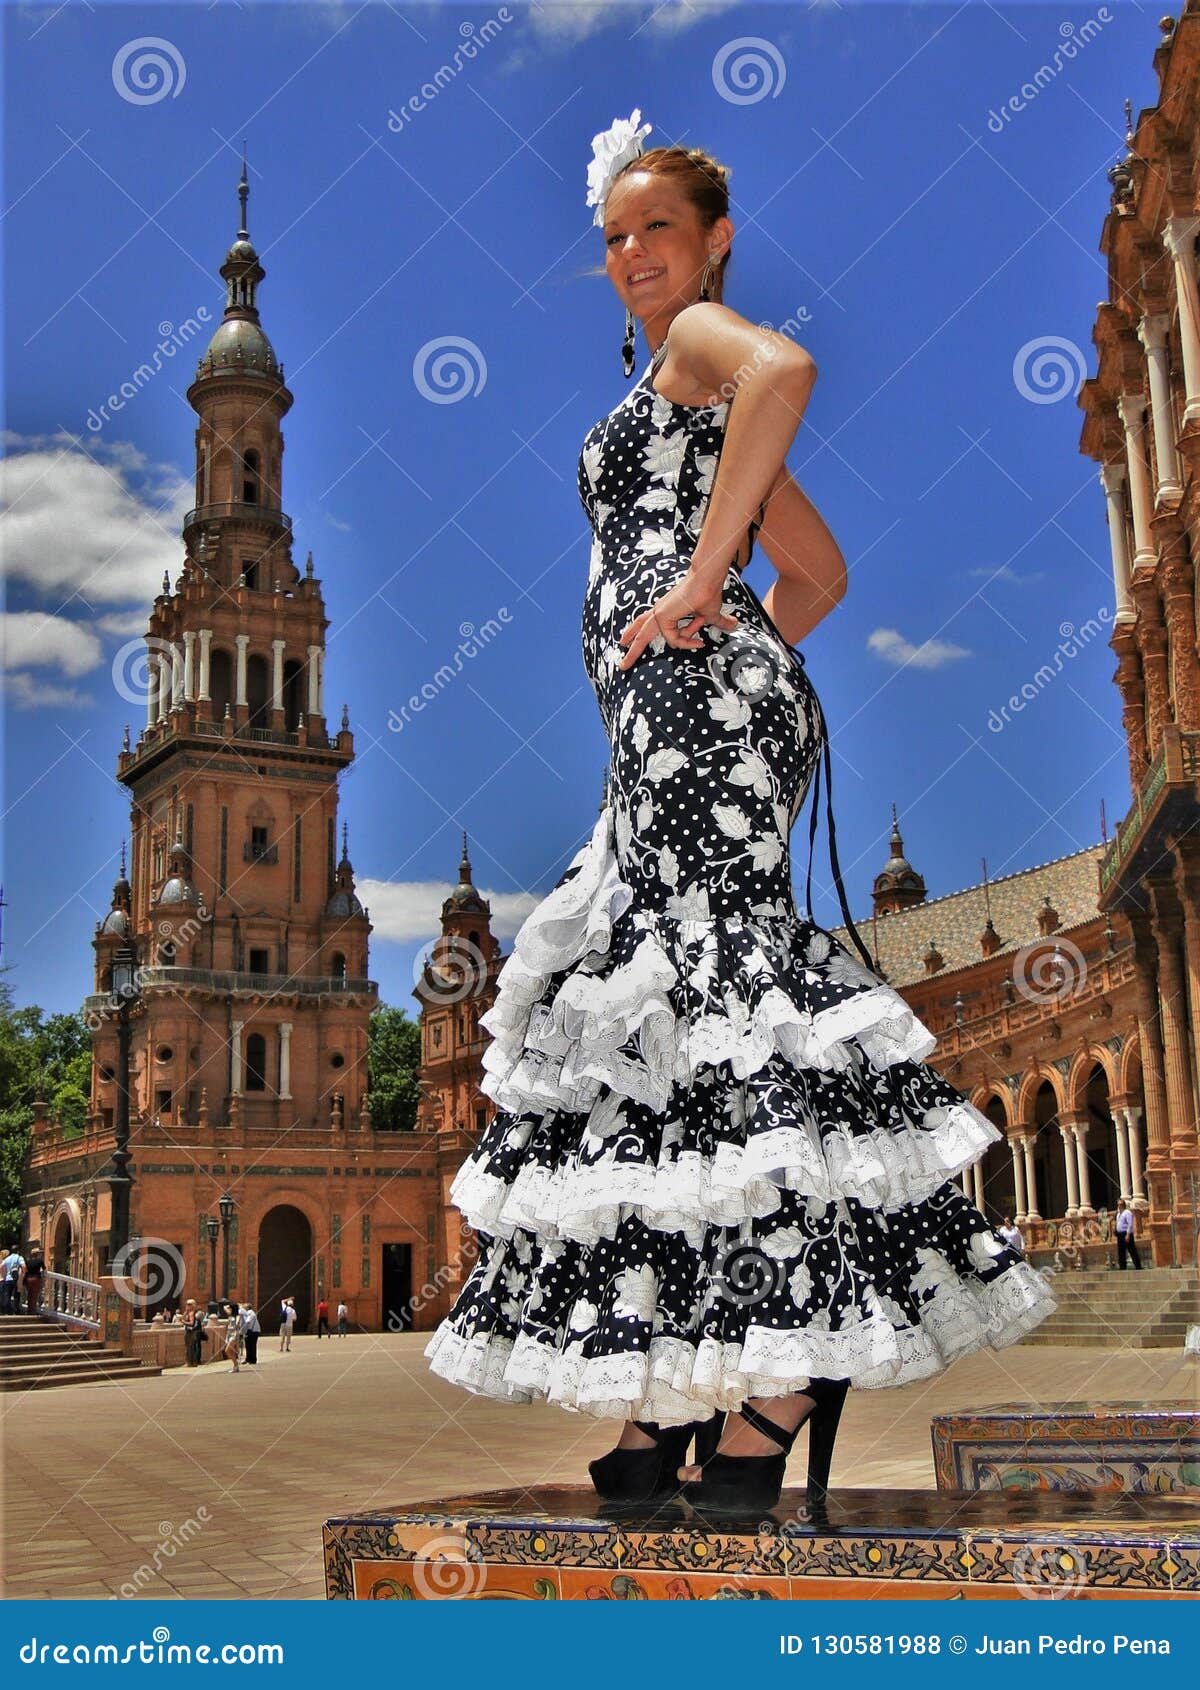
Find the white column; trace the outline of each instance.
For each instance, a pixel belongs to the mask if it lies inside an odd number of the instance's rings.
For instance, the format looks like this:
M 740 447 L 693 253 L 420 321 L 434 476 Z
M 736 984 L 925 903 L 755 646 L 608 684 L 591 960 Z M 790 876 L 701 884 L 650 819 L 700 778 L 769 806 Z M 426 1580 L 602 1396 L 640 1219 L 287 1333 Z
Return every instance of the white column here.
M 286 643 L 284 639 L 278 638 L 272 641 L 273 662 L 272 667 L 272 709 L 281 711 L 283 707 L 283 655 Z
M 1015 1205 L 1014 1222 L 1019 1225 L 1027 1220 L 1025 1177 L 1024 1163 L 1021 1151 L 1021 1141 L 1016 1137 L 1010 1137 L 1008 1142 L 1011 1158 L 1014 1183 L 1014 1201 Z
M 319 712 L 318 698 L 319 694 L 319 669 L 320 647 L 316 645 L 309 645 L 307 649 L 308 661 L 308 695 L 307 714 L 316 716 Z
M 292 1023 L 280 1023 L 279 1028 L 279 1094 L 281 1098 L 290 1099 L 290 1056 Z
M 210 701 L 211 642 L 212 630 L 204 627 L 200 632 L 200 648 L 198 697 L 200 701 Z
M 1168 218 L 1163 228 L 1163 243 L 1173 260 L 1185 386 L 1184 427 L 1200 419 L 1200 301 L 1198 297 L 1194 237 L 1200 225 L 1200 216 L 1192 215 Z
M 1134 569 L 1141 565 L 1153 565 L 1157 559 L 1150 525 L 1151 509 L 1149 472 L 1145 451 L 1145 431 L 1144 424 L 1145 402 L 1141 394 L 1125 393 L 1118 400 L 1117 408 L 1125 432 L 1126 454 L 1135 546 Z
M 1022 1151 L 1025 1163 L 1028 1210 L 1026 1218 L 1031 1221 L 1041 1219 L 1037 1206 L 1037 1192 L 1034 1153 L 1034 1137 L 1025 1134 L 1021 1141 Z
M 157 721 L 165 721 L 168 713 L 172 675 L 172 662 L 170 649 L 164 641 L 159 647 L 158 658 L 158 692 L 156 706 Z
M 161 688 L 161 681 L 159 671 L 159 657 L 152 649 L 147 656 L 146 724 L 148 730 L 154 727 L 158 711 L 158 700 Z
M 976 1207 L 983 1213 L 984 1199 L 983 1164 L 982 1158 L 972 1165 L 973 1193 L 973 1200 Z
M 1140 1123 L 1142 1114 L 1142 1106 L 1130 1106 L 1126 1112 L 1128 1127 L 1131 1173 L 1132 1196 L 1131 1203 L 1133 1207 L 1144 1210 L 1149 1208 L 1148 1200 L 1143 1183 L 1143 1164 Z
M 243 707 L 247 705 L 247 654 L 249 634 L 239 633 L 236 637 L 237 652 L 236 661 L 236 685 L 235 704 Z
M 1138 336 L 1146 352 L 1151 399 L 1156 477 L 1156 504 L 1166 500 L 1175 500 L 1182 496 L 1182 485 L 1174 436 L 1174 422 L 1171 406 L 1167 342 L 1168 319 L 1164 313 L 1143 316 L 1138 328 Z
M 242 1076 L 242 1059 L 241 1036 L 244 1022 L 234 1018 L 231 1022 L 231 1065 L 230 1088 L 232 1093 L 240 1094 L 242 1090 L 241 1080 Z
M 1090 1181 L 1087 1154 L 1088 1122 L 1076 1123 L 1071 1129 L 1075 1142 L 1077 1160 L 1079 1187 L 1079 1211 L 1081 1215 L 1091 1216 L 1095 1214 L 1090 1195 Z
M 185 702 L 191 702 L 194 697 L 194 682 L 195 678 L 194 659 L 195 632 L 190 630 L 184 632 L 183 694 Z
M 1119 461 L 1103 464 L 1100 473 L 1100 480 L 1106 497 L 1116 616 L 1117 623 L 1136 620 L 1136 611 L 1130 595 L 1130 573 L 1124 490 L 1127 474 L 1125 463 Z
M 184 659 L 183 650 L 177 642 L 171 642 L 171 707 L 173 711 L 182 705 L 184 693 Z
M 1131 1202 L 1132 1194 L 1128 1133 L 1128 1122 L 1125 1109 L 1119 1107 L 1112 1110 L 1116 1143 L 1119 1177 L 1119 1195 L 1125 1199 L 1127 1203 Z
M 1077 1155 L 1074 1134 L 1066 1125 L 1059 1123 L 1058 1128 L 1062 1145 L 1066 1180 L 1068 1191 L 1068 1202 L 1066 1218 L 1077 1218 L 1079 1211 L 1079 1191 Z

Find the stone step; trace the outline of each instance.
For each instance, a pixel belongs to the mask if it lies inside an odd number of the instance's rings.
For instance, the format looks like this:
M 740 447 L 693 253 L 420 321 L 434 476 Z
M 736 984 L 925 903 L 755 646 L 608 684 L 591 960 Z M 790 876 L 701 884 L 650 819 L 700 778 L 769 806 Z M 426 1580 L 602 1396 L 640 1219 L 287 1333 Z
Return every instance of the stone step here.
M 87 1360 L 82 1358 L 44 1363 L 21 1362 L 16 1364 L 0 1363 L 0 1392 L 10 1392 L 74 1384 L 99 1383 L 128 1379 L 131 1375 L 139 1378 L 156 1376 L 162 1372 L 161 1368 L 144 1366 L 137 1358 L 99 1351 L 96 1356 Z

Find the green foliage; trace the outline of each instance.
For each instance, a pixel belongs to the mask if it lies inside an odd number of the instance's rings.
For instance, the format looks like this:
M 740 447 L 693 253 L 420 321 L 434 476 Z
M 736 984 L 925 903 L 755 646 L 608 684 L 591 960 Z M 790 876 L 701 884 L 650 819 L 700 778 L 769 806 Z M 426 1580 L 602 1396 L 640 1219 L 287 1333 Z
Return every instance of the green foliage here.
M 47 1015 L 37 1006 L 15 1009 L 9 983 L 0 978 L 0 1239 L 16 1239 L 20 1231 L 22 1171 L 30 1140 L 34 1100 L 43 1100 L 70 1137 L 82 1136 L 89 1102 L 92 1054 L 91 1037 L 80 1013 Z
M 419 1096 L 417 1074 L 420 1063 L 420 1026 L 400 1008 L 382 1006 L 370 1016 L 368 1028 L 368 1080 L 372 1127 L 378 1131 L 411 1131 L 415 1128 Z

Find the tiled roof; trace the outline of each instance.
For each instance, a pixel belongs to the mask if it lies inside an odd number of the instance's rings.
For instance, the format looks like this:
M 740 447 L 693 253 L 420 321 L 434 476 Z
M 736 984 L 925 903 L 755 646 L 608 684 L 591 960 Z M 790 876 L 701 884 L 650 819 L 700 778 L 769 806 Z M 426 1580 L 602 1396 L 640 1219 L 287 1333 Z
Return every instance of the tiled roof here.
M 877 956 L 890 984 L 897 987 L 927 979 L 923 958 L 933 942 L 945 961 L 937 976 L 984 961 L 980 940 L 988 918 L 982 883 L 876 918 L 855 916 L 855 924 L 870 954 Z M 992 921 L 1001 942 L 995 954 L 1013 953 L 1039 936 L 1037 917 L 1046 895 L 1059 917 L 1059 930 L 1073 928 L 1097 918 L 1098 864 L 1107 847 L 1099 842 L 1080 851 L 989 881 L 988 892 Z M 858 954 L 845 925 L 828 929 Z

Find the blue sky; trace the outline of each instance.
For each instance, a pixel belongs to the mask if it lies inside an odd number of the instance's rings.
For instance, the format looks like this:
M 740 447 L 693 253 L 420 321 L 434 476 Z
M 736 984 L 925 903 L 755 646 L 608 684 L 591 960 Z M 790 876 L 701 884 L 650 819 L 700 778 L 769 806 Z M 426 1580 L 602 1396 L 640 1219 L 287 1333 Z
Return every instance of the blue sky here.
M 285 422 L 284 496 L 300 565 L 311 547 L 331 618 L 325 700 L 333 723 L 346 701 L 359 755 L 341 799 L 383 999 L 413 1009 L 414 960 L 433 935 L 467 827 L 475 875 L 505 942 L 591 830 L 606 748 L 578 645 L 589 538 L 574 484 L 581 437 L 626 391 L 619 358 L 623 321 L 585 198 L 591 135 L 639 105 L 654 143 L 702 144 L 732 167 L 734 250 L 725 302 L 757 321 L 794 321 L 821 374 L 788 463 L 833 530 L 851 569 L 848 597 L 803 645 L 832 729 L 839 852 L 855 918 L 869 915 L 871 878 L 886 858 L 891 803 L 931 896 L 1020 869 L 1087 846 L 1128 808 L 1128 773 L 1109 636 L 1113 583 L 1097 467 L 1079 454 L 1078 382 L 1096 369 L 1090 331 L 1108 280 L 1097 244 L 1124 132 L 1122 98 L 1154 103 L 1155 14 L 1140 6 L 530 5 L 273 5 L 6 9 L 5 96 L 7 539 L 4 956 L 18 1001 L 69 1010 L 91 989 L 92 926 L 107 908 L 129 805 L 113 774 L 123 726 L 145 718 L 113 682 L 113 657 L 141 632 L 164 569 L 178 573 L 180 517 L 192 502 L 192 413 L 183 398 L 200 348 L 188 348 L 98 428 L 87 419 L 175 325 L 224 303 L 218 268 L 236 228 L 241 139 L 249 146 L 250 232 L 267 271 L 258 304 L 296 402 Z M 442 336 L 470 342 L 471 391 L 452 404 L 423 397 L 413 359 Z M 117 87 L 121 49 L 147 35 L 170 43 L 169 91 L 137 102 Z M 404 703 L 490 618 L 500 633 L 397 732 Z M 997 115 L 1065 38 L 1093 19 L 1091 36 L 1023 111 Z M 489 19 L 496 33 L 419 113 L 405 103 Z M 1055 656 L 1072 628 L 1081 649 L 1005 723 L 1003 704 Z M 820 839 L 813 886 L 817 920 L 841 921 Z M 753 50 L 767 80 L 736 84 L 720 71 Z M 803 896 L 808 809 L 792 835 L 797 894 Z M 749 576 L 761 596 L 774 577 L 760 555 Z M 1041 353 L 1062 368 L 1038 386 Z

